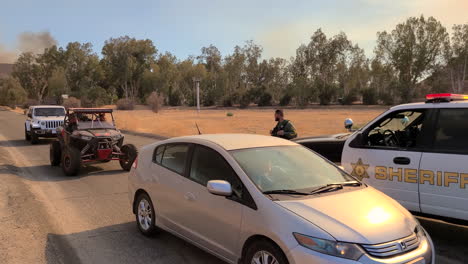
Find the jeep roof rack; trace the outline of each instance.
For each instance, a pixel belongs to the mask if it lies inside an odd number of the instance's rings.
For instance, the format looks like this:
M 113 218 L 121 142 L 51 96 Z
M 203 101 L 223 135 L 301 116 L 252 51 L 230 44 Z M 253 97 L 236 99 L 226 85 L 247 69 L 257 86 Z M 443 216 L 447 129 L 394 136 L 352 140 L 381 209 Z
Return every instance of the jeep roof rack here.
M 113 109 L 109 108 L 69 108 L 68 110 L 69 112 L 72 111 L 76 113 L 112 113 L 113 111 Z
M 468 100 L 468 95 L 461 94 L 445 93 L 438 93 L 436 94 L 430 94 L 426 95 L 426 103 L 435 103 L 448 102 L 458 100 Z

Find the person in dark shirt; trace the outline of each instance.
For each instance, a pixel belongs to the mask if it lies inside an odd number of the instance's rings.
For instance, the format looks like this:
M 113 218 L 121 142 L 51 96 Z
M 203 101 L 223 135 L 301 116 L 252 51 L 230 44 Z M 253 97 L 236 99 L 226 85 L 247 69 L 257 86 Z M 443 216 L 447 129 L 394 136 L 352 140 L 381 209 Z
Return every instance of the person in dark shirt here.
M 295 128 L 292 123 L 288 120 L 284 120 L 284 114 L 282 110 L 276 110 L 274 115 L 275 117 L 275 121 L 277 121 L 277 125 L 269 133 L 273 136 L 278 137 L 286 139 L 292 139 L 297 137 L 297 133 Z

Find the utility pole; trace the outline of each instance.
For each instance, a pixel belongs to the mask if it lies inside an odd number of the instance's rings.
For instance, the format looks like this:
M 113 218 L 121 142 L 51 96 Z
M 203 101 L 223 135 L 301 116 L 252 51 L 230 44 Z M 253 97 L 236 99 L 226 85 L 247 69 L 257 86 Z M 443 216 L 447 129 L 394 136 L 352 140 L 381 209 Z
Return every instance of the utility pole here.
M 197 108 L 198 113 L 200 110 L 200 93 L 199 88 L 201 79 L 196 77 L 193 77 L 192 79 L 195 84 L 196 88 L 196 94 Z

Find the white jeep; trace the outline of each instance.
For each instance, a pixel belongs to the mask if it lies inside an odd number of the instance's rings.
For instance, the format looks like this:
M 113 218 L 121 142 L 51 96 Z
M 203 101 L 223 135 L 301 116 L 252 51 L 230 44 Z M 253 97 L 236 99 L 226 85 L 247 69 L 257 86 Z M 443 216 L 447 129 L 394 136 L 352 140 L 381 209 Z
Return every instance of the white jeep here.
M 65 108 L 62 106 L 40 105 L 42 106 L 30 106 L 27 112 L 27 118 L 25 122 L 25 139 L 33 144 L 38 143 L 39 137 L 49 138 L 56 137 L 57 130 L 56 129 L 57 127 L 62 125 L 64 121 L 65 113 Z

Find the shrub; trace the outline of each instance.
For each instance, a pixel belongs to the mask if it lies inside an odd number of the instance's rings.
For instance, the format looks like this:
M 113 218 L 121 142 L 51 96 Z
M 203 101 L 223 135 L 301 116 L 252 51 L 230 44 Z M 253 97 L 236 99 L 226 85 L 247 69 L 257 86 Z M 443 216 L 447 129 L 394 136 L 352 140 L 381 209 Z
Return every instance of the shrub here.
M 234 115 L 232 112 L 228 112 L 226 115 L 226 116 L 231 117 Z
M 363 100 L 363 104 L 368 105 L 372 105 L 377 104 L 377 94 L 375 90 L 371 88 L 367 88 L 362 91 Z
M 72 108 L 81 107 L 81 101 L 78 99 L 74 97 L 70 97 L 67 99 L 65 99 L 62 105 L 66 108 Z
M 222 103 L 224 107 L 232 107 L 233 104 L 231 99 L 227 98 L 226 97 L 223 101 L 223 103 Z
M 98 107 L 104 105 L 110 104 L 112 100 L 112 97 L 104 88 L 97 86 L 94 87 L 86 90 L 84 94 L 81 98 L 81 102 L 83 106 L 88 107 Z
M 251 101 L 251 97 L 249 93 L 247 93 L 243 94 L 240 98 L 240 108 L 246 108 L 250 105 Z
M 289 105 L 292 99 L 292 97 L 290 95 L 286 94 L 280 99 L 279 105 L 280 103 L 280 106 L 285 106 Z
M 265 92 L 264 93 L 260 95 L 258 102 L 258 106 L 271 106 L 272 104 L 272 97 L 269 93 Z
M 146 99 L 146 104 L 151 107 L 152 111 L 156 113 L 158 112 L 163 103 L 163 96 L 160 95 L 156 92 L 152 92 Z
M 173 91 L 172 86 L 169 90 L 168 104 L 171 106 L 177 106 L 181 105 L 182 101 L 182 97 L 180 91 L 178 90 L 174 90 Z
M 124 98 L 117 100 L 116 105 L 118 110 L 133 110 L 134 108 L 134 104 L 133 100 L 125 98 Z
M 29 108 L 31 106 L 38 105 L 40 104 L 38 100 L 34 99 L 27 99 L 22 106 L 25 109 Z
M 341 98 L 341 101 L 339 100 L 341 104 L 346 105 L 350 105 L 357 100 L 357 98 L 356 94 L 352 92 L 353 93 L 349 93 L 345 95 Z
M 27 94 L 26 92 L 17 80 L 13 78 L 9 78 L 5 80 L 3 80 L 1 84 L 0 82 L 0 105 L 5 105 L 10 107 L 14 109 L 18 105 L 23 105 L 27 98 Z

